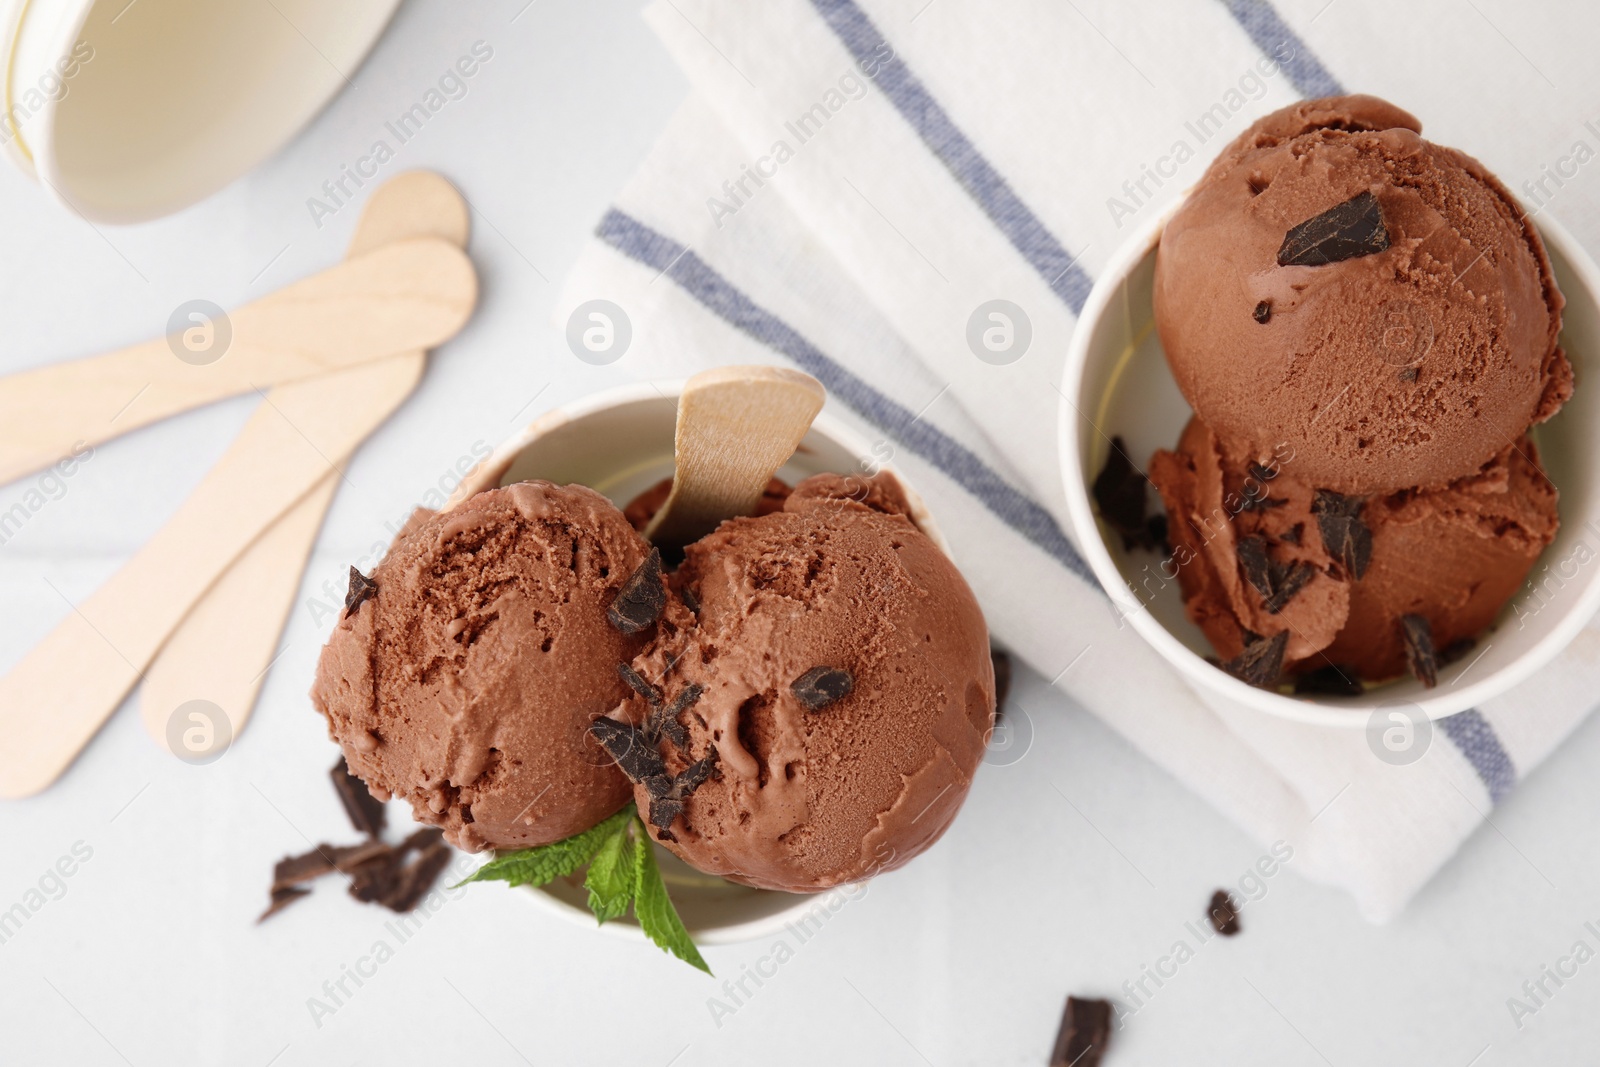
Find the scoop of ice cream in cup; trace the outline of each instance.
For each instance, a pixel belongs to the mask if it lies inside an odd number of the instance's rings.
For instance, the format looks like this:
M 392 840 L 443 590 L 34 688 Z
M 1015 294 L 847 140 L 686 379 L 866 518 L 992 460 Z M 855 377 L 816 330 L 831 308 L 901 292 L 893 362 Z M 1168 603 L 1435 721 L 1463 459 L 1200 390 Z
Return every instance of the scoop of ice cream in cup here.
M 701 946 L 759 937 L 828 904 L 811 894 L 854 887 L 913 858 L 944 833 L 966 795 L 993 719 L 994 685 L 983 618 L 918 495 L 889 471 L 863 471 L 868 444 L 823 413 L 820 386 L 797 373 L 727 367 L 686 383 L 649 383 L 610 391 L 544 415 L 468 476 L 440 515 L 418 515 L 371 577 L 375 590 L 341 620 L 325 652 L 315 697 L 354 770 L 379 794 L 408 798 L 419 820 L 443 827 L 453 844 L 506 859 L 615 825 L 635 805 L 642 821 L 627 839 L 650 853 L 688 934 Z M 546 881 L 533 897 L 588 925 L 596 920 L 582 870 Z M 631 919 L 602 927 L 640 935 Z
M 1194 683 L 1244 706 L 1307 722 L 1362 728 L 1378 710 L 1399 704 L 1430 718 L 1449 716 L 1504 692 L 1554 658 L 1600 607 L 1600 403 L 1584 379 L 1600 337 L 1600 269 L 1547 213 L 1529 218 L 1487 169 L 1464 153 L 1423 140 L 1417 118 L 1373 96 L 1304 101 L 1262 118 L 1226 147 L 1182 202 L 1132 236 L 1104 268 L 1068 349 L 1060 417 L 1061 455 L 1072 530 L 1117 613 Z

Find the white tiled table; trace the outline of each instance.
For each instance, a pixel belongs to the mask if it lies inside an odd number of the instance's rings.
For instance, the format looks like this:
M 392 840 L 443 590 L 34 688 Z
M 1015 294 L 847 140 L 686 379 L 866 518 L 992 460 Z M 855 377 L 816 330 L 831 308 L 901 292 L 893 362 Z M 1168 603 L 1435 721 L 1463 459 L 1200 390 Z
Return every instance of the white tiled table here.
M 708 999 L 773 949 L 771 941 L 707 951 L 717 983 L 649 949 L 569 924 L 492 885 L 452 899 L 402 944 L 383 911 L 354 905 L 334 883 L 258 928 L 272 860 L 315 840 L 352 836 L 324 776 L 335 754 L 305 696 L 327 616 L 311 606 L 474 445 L 495 443 L 544 408 L 634 375 L 625 361 L 538 396 L 544 363 L 571 359 L 547 319 L 558 279 L 685 89 L 627 0 L 582 4 L 523 0 L 467 5 L 412 2 L 348 91 L 289 151 L 207 204 L 160 224 L 99 232 L 62 214 L 21 175 L 0 169 L 0 369 L 11 371 L 144 338 L 180 303 L 200 295 L 228 306 L 338 260 L 356 216 L 353 207 L 315 224 L 307 202 L 479 39 L 494 57 L 384 172 L 433 165 L 457 181 L 476 208 L 472 253 L 484 280 L 481 314 L 432 366 L 420 393 L 360 454 L 334 507 L 253 725 L 221 763 L 194 769 L 159 753 L 126 707 L 54 790 L 32 801 L 0 803 L 0 910 L 19 902 L 63 856 L 91 854 L 0 948 L 0 1062 L 92 1065 L 498 1063 L 1043 1064 L 1067 992 L 1111 996 L 1172 947 L 1216 886 L 1238 882 L 1260 850 L 1063 696 L 1024 671 L 1014 693 L 1035 731 L 1025 759 L 983 769 L 963 816 L 937 849 L 844 908 L 719 1026 Z M 1600 1031 L 1600 961 L 1587 964 L 1517 1031 L 1505 1003 L 1522 985 L 1600 923 L 1600 724 L 1591 722 L 1512 799 L 1394 926 L 1370 928 L 1344 899 L 1280 872 L 1245 914 L 1243 935 L 1203 945 L 1119 1033 L 1109 1064 L 1543 1064 L 1595 1062 Z M 0 667 L 8 667 L 68 609 L 45 579 L 74 600 L 87 594 L 162 523 L 226 446 L 253 404 L 239 399 L 105 445 L 0 548 Z M 394 951 L 329 1015 L 308 1005 L 382 941 Z M 23 498 L 33 479 L 0 489 L 0 512 Z

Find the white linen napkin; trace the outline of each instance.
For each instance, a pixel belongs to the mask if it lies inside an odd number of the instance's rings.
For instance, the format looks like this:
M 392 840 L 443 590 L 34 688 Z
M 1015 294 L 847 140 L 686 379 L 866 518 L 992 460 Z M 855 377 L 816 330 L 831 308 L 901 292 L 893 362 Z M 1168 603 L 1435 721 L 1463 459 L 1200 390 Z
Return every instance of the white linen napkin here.
M 559 325 L 592 300 L 611 301 L 632 326 L 625 367 L 640 378 L 687 374 L 720 362 L 771 362 L 797 366 L 824 381 L 832 409 L 876 443 L 863 464 L 894 462 L 923 490 L 1000 641 L 1262 841 L 1290 841 L 1300 873 L 1346 889 L 1372 921 L 1389 919 L 1589 710 L 1600 671 L 1600 633 L 1586 630 L 1554 666 L 1506 697 L 1439 723 L 1422 759 L 1401 767 L 1376 759 L 1362 732 L 1288 724 L 1195 692 L 1115 616 L 1067 537 L 1055 438 L 1061 357 L 1095 273 L 1135 222 L 1154 216 L 1200 174 L 1215 151 L 1256 117 L 1302 96 L 1345 91 L 1306 42 L 1320 3 L 1290 20 L 1264 2 L 1047 4 L 1039 0 L 659 0 L 646 15 L 695 89 L 605 219 L 565 286 Z M 1581 53 L 1541 54 L 1566 84 L 1559 92 L 1488 28 L 1439 11 L 1383 8 L 1385 21 L 1417 19 L 1426 40 L 1395 37 L 1409 47 L 1499 49 L 1502 75 L 1444 87 L 1405 77 L 1405 55 L 1374 56 L 1365 0 L 1340 0 L 1317 38 L 1324 55 L 1347 55 L 1362 84 L 1423 116 L 1430 136 L 1477 153 L 1515 188 L 1527 164 L 1583 126 L 1562 109 L 1600 86 Z M 1024 308 L 1033 332 L 1027 355 L 1004 367 L 979 360 L 967 343 L 968 318 L 979 303 L 1001 296 Z M 1545 184 L 1580 237 L 1600 234 L 1595 196 Z M 1490 91 L 1514 92 L 1521 106 L 1500 105 L 1493 130 L 1483 121 Z

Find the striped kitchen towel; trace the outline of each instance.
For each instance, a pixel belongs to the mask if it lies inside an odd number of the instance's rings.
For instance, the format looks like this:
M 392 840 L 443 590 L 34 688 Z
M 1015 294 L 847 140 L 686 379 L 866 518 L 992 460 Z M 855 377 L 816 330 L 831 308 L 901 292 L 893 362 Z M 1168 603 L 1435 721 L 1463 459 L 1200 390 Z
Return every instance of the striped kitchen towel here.
M 1391 917 L 1587 713 L 1600 677 L 1600 633 L 1586 630 L 1556 664 L 1512 694 L 1440 723 L 1423 758 L 1404 767 L 1377 760 L 1362 732 L 1306 726 L 1263 717 L 1193 690 L 1116 618 L 1063 529 L 1064 503 L 1055 441 L 1062 355 L 1097 271 L 1136 223 L 1155 216 L 1196 179 L 1217 149 L 1259 115 L 1305 96 L 1339 93 L 1347 85 L 1390 97 L 1423 118 L 1430 137 L 1473 151 L 1540 210 L 1548 204 L 1590 247 L 1600 247 L 1600 186 L 1575 180 L 1574 143 L 1592 135 L 1576 101 L 1600 99 L 1600 73 L 1554 25 L 1584 15 L 1579 0 L 1550 5 L 1551 26 L 1495 25 L 1490 8 L 1320 0 L 1290 11 L 1257 0 L 1045 3 L 1034 0 L 658 0 L 645 14 L 694 87 L 655 149 L 603 218 L 564 291 L 560 323 L 595 299 L 620 307 L 632 326 L 624 367 L 639 378 L 691 373 L 713 363 L 768 362 L 796 366 L 824 381 L 832 407 L 875 443 L 865 463 L 893 462 L 921 487 L 983 604 L 996 638 L 1265 843 L 1284 838 L 1296 846 L 1295 870 L 1348 891 L 1375 922 Z M 1002 366 L 978 358 L 966 335 L 974 308 L 996 298 L 1024 308 L 1032 336 L 1024 358 Z

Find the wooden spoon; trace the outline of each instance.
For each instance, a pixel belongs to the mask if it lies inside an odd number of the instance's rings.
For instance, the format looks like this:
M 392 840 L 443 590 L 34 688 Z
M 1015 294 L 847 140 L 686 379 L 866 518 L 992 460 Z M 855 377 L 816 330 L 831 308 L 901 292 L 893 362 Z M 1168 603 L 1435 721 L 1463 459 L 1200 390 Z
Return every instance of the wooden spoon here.
M 460 248 L 445 240 L 433 237 L 393 243 L 296 283 L 228 313 L 231 341 L 216 360 L 199 366 L 179 358 L 167 336 L 99 356 L 39 368 L 0 379 L 0 484 L 45 467 L 85 444 L 94 445 L 179 412 L 242 393 L 440 344 L 457 333 L 470 315 L 477 298 L 476 273 Z
M 680 548 L 704 536 L 725 519 L 752 514 L 773 475 L 793 454 L 826 400 L 825 389 L 816 379 L 795 370 L 763 366 L 730 366 L 703 372 L 688 380 L 679 399 L 675 436 L 675 472 L 670 496 L 645 531 L 648 539 L 665 548 Z
M 349 456 L 379 418 L 408 396 L 416 379 L 399 368 L 413 366 L 417 353 L 403 349 L 390 373 L 378 376 L 359 363 L 326 375 L 321 388 L 275 392 L 263 401 L 243 431 L 255 445 L 227 453 L 168 522 L 121 570 L 78 606 L 0 682 L 0 798 L 33 795 L 53 783 L 131 689 L 192 605 L 259 535 L 329 475 L 329 457 Z M 416 321 L 403 292 L 421 293 L 423 302 L 438 302 L 442 287 L 412 276 L 407 285 L 390 285 L 382 299 L 367 298 L 361 315 L 377 333 L 385 316 Z M 417 249 L 424 249 L 433 269 L 460 282 L 464 254 L 437 238 L 397 243 L 346 264 L 369 263 L 397 250 L 415 266 Z M 335 366 L 351 362 L 321 336 L 294 337 L 287 319 L 281 322 L 274 353 L 315 352 Z M 470 312 L 459 300 L 476 292 L 456 285 L 450 304 L 457 328 Z M 301 326 L 314 330 L 326 325 L 324 314 L 300 315 Z M 340 322 L 338 335 L 348 339 L 363 332 L 360 322 Z M 422 340 L 413 331 L 411 346 Z
M 318 531 L 339 482 L 339 472 L 330 470 L 319 483 L 255 541 L 202 597 L 167 640 L 143 678 L 138 696 L 142 718 L 151 735 L 164 747 L 170 746 L 167 722 L 174 709 L 191 699 L 207 699 L 227 714 L 235 741 L 248 721 L 269 668 L 280 654 L 278 644 Z M 415 171 L 399 175 L 378 188 L 367 201 L 346 256 L 353 258 L 388 243 L 433 236 L 464 248 L 471 228 L 467 205 L 449 181 L 432 172 Z M 414 389 L 425 368 L 425 353 L 420 352 L 367 365 L 345 384 L 401 402 Z M 316 378 L 274 387 L 268 398 L 275 401 L 298 392 L 328 391 L 339 384 Z M 230 447 L 230 452 L 245 452 L 268 447 L 267 438 L 246 428 Z M 365 415 L 369 433 L 392 413 L 392 407 L 370 407 L 345 417 Z M 328 456 L 341 470 L 349 456 Z

